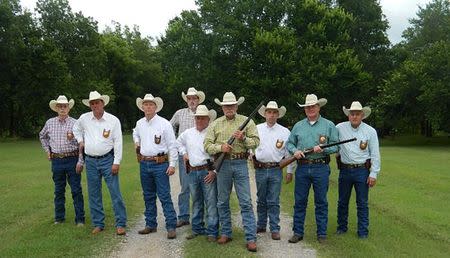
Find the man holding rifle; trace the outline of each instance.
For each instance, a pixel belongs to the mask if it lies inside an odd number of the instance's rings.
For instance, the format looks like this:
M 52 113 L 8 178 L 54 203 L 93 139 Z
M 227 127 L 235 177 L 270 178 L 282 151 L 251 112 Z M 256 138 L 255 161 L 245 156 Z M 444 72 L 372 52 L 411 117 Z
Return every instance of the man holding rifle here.
M 328 215 L 327 190 L 328 192 L 330 170 L 329 163 L 330 159 L 329 155 L 338 151 L 336 145 L 322 150 L 321 145 L 338 142 L 338 133 L 334 123 L 320 116 L 320 110 L 328 101 L 323 98 L 319 99 L 313 93 L 306 96 L 305 104 L 297 104 L 301 107 L 304 107 L 306 118 L 296 123 L 293 128 L 289 137 L 287 144 L 288 151 L 296 157 L 298 164 L 295 176 L 295 194 L 294 219 L 293 228 L 294 234 L 289 240 L 290 243 L 297 243 L 303 239 L 304 231 L 304 224 L 309 192 L 312 183 L 314 192 L 315 212 L 317 227 L 317 238 L 320 244 L 326 242 Z M 313 153 L 305 155 L 303 151 L 309 148 L 313 148 Z
M 247 246 L 248 251 L 256 252 L 257 248 L 256 243 L 256 224 L 252 206 L 247 161 L 247 150 L 254 148 L 259 145 L 259 138 L 255 123 L 251 120 L 245 128 L 241 130 L 236 130 L 246 121 L 247 117 L 237 114 L 238 105 L 243 104 L 244 98 L 240 97 L 237 101 L 235 95 L 231 92 L 226 92 L 223 97 L 223 102 L 216 98 L 215 102 L 222 107 L 224 115 L 213 122 L 208 128 L 207 134 L 205 138 L 204 145 L 206 152 L 212 155 L 219 155 L 225 152 L 225 157 L 221 168 L 217 175 L 217 180 L 218 200 L 217 205 L 221 230 L 221 236 L 218 241 L 219 244 L 226 244 L 232 240 L 231 212 L 229 202 L 233 182 L 240 206 Z M 226 143 L 232 135 L 235 139 L 232 145 Z

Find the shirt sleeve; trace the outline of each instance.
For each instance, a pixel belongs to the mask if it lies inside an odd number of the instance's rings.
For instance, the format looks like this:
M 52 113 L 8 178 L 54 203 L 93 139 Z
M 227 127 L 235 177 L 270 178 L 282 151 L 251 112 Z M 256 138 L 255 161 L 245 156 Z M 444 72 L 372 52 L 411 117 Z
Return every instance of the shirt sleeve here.
M 380 157 L 379 144 L 378 137 L 375 130 L 374 129 L 369 140 L 369 147 L 371 162 L 371 167 L 369 177 L 376 178 L 377 178 L 377 176 L 380 171 L 380 165 L 381 161 Z
M 170 121 L 170 123 L 172 127 L 175 134 L 177 133 L 177 130 L 179 126 L 179 111 L 176 111 Z
M 133 142 L 136 144 L 140 145 L 140 136 L 138 128 L 138 122 L 136 122 L 136 125 L 134 129 L 133 130 L 132 136 L 133 138 Z
M 221 152 L 221 144 L 216 144 L 215 141 L 216 141 L 215 136 L 215 128 L 216 124 L 215 121 L 208 127 L 207 132 L 204 141 L 204 148 L 207 153 L 211 155 L 213 155 Z
M 295 134 L 297 127 L 297 123 L 293 128 L 288 138 L 288 140 L 286 144 L 286 147 L 288 151 L 290 154 L 294 154 L 297 149 L 297 135 Z
M 122 157 L 122 153 L 123 143 L 122 134 L 121 125 L 120 121 L 116 118 L 117 119 L 115 123 L 114 130 L 114 160 L 113 164 L 115 164 L 119 165 L 121 161 Z
M 168 124 L 165 130 L 164 131 L 164 136 L 167 141 L 169 153 L 169 166 L 176 167 L 176 165 L 178 161 L 178 153 L 176 140 L 174 132 L 172 127 Z
M 330 120 L 328 129 L 329 133 L 329 144 L 338 142 L 339 140 L 339 135 L 335 125 Z M 328 154 L 336 153 L 338 150 L 338 145 L 334 146 L 324 149 L 324 153 L 330 155 Z
M 48 121 L 47 121 L 42 129 L 39 134 L 39 138 L 43 149 L 48 153 L 50 153 L 50 145 L 48 133 Z
M 184 155 L 187 153 L 186 142 L 186 132 L 188 131 L 184 131 L 183 133 L 178 136 L 176 143 L 177 143 L 177 147 L 179 154 Z
M 260 143 L 260 139 L 258 133 L 257 128 L 253 120 L 252 121 L 251 119 L 246 128 L 246 135 L 244 143 L 246 149 L 252 149 L 256 148 L 259 144 Z
M 82 119 L 83 116 L 79 116 L 81 117 L 74 123 L 73 130 L 72 129 L 75 139 L 76 139 L 78 143 L 84 142 L 83 134 L 83 130 Z

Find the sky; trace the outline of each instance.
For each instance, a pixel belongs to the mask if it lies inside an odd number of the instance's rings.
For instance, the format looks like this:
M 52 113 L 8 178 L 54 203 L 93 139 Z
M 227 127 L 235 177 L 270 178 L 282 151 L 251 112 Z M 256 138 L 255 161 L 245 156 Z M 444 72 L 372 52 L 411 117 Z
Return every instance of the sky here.
M 168 22 L 179 14 L 184 10 L 189 10 L 196 9 L 195 0 L 98 0 L 69 0 L 72 10 L 76 12 L 80 11 L 86 16 L 90 16 L 99 22 L 99 27 L 101 30 L 108 26 L 112 26 L 111 21 L 119 22 L 122 26 L 127 25 L 131 27 L 138 24 L 140 32 L 144 35 L 158 38 L 163 35 L 167 27 Z M 419 5 L 423 7 L 432 0 L 380 0 L 383 12 L 389 21 L 390 27 L 387 32 L 391 43 L 395 44 L 402 40 L 401 34 L 409 25 L 408 19 L 416 17 Z M 35 7 L 36 0 L 21 0 L 22 6 L 33 11 Z

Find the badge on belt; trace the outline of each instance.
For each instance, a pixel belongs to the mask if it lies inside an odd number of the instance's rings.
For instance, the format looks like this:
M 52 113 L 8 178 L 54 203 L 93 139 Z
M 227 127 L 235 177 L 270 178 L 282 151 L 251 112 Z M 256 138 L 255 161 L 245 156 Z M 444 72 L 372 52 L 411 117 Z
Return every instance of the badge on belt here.
M 365 150 L 367 148 L 368 144 L 368 140 L 364 141 L 363 142 L 361 139 L 360 144 L 359 146 L 361 150 Z
M 283 147 L 284 141 L 280 139 L 277 139 L 276 144 L 276 148 L 281 149 Z
M 67 130 L 66 138 L 67 136 L 67 140 L 71 141 L 74 137 L 73 133 L 70 129 L 68 132 Z
M 102 134 L 104 138 L 108 138 L 110 135 L 110 131 L 112 130 L 109 130 L 103 129 L 103 133 Z
M 161 142 L 161 137 L 163 136 L 159 135 L 160 136 L 154 135 L 154 140 L 155 144 L 160 144 Z
M 319 138 L 319 144 L 325 144 L 327 140 L 327 137 L 324 135 L 320 135 Z

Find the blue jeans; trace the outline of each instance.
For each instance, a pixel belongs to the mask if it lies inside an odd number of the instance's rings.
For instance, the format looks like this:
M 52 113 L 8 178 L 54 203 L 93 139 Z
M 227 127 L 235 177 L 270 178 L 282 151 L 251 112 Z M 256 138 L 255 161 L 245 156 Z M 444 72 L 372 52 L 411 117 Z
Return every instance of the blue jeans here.
M 282 177 L 282 172 L 280 168 L 263 168 L 255 170 L 255 175 L 257 190 L 257 216 L 258 214 L 257 227 L 265 230 L 267 223 L 267 218 L 269 218 L 269 224 L 271 232 L 279 232 L 280 228 L 279 224 L 280 220 L 279 216 L 280 214 L 280 206 L 279 199 L 281 187 Z
M 189 221 L 190 213 L 190 196 L 189 177 L 187 173 L 186 174 L 185 166 L 182 155 L 180 155 L 178 161 L 179 159 L 179 175 L 181 188 L 180 192 L 178 196 L 178 205 L 179 209 L 178 220 L 183 221 Z
M 209 236 L 217 237 L 219 224 L 218 223 L 217 198 L 217 187 L 216 180 L 209 184 L 204 182 L 204 178 L 208 175 L 208 171 L 206 170 L 195 171 L 191 171 L 189 175 L 190 187 L 190 192 L 192 196 L 193 205 L 192 226 L 192 230 L 194 234 L 205 234 Z M 207 224 L 207 228 L 205 228 L 204 218 L 204 214 L 205 207 L 207 213 L 206 218 Z
M 140 161 L 140 174 L 141 184 L 143 191 L 143 196 L 145 204 L 145 215 L 146 227 L 153 228 L 157 228 L 157 213 L 156 198 L 158 197 L 162 205 L 163 212 L 165 217 L 166 228 L 168 231 L 175 230 L 177 218 L 172 201 L 170 190 L 170 184 L 169 177 L 166 173 L 168 166 L 168 162 L 160 163 L 159 164 L 154 161 Z
M 256 242 L 256 224 L 252 206 L 250 190 L 249 177 L 247 165 L 247 160 L 229 160 L 225 159 L 221 169 L 217 176 L 218 199 L 217 206 L 219 215 L 219 219 L 221 227 L 221 236 L 231 237 L 232 233 L 231 212 L 229 203 L 233 182 L 241 211 L 241 215 L 243 222 L 244 231 L 246 240 Z
M 317 237 L 323 237 L 327 235 L 328 209 L 327 194 L 329 183 L 330 169 L 328 164 L 303 164 L 297 166 L 295 178 L 295 194 L 294 217 L 294 221 L 293 230 L 295 235 L 302 236 L 304 235 L 304 222 L 305 218 L 309 192 L 311 185 L 313 186 L 315 207 L 315 215 L 317 227 Z
M 369 170 L 365 168 L 356 168 L 354 169 L 341 169 L 339 176 L 339 189 L 338 212 L 338 230 L 346 232 L 348 223 L 348 209 L 349 201 L 353 187 L 355 188 L 357 209 L 358 224 L 358 228 L 357 232 L 359 236 L 367 236 L 368 234 L 369 219 L 368 196 L 369 188 L 367 184 L 367 179 L 369 175 Z
M 55 221 L 65 221 L 65 198 L 66 182 L 70 185 L 72 196 L 75 213 L 75 223 L 85 223 L 84 203 L 81 184 L 81 175 L 76 173 L 76 165 L 79 157 L 67 157 L 69 158 L 56 159 L 52 159 L 52 176 L 54 183 L 55 187 L 54 194 L 55 216 Z
M 89 204 L 92 222 L 95 227 L 105 228 L 104 220 L 105 218 L 103 207 L 102 196 L 102 176 L 104 179 L 109 191 L 115 216 L 115 227 L 126 227 L 127 218 L 126 214 L 126 210 L 120 190 L 119 185 L 119 175 L 112 175 L 113 155 L 110 154 L 103 158 L 97 159 L 86 156 L 85 161 L 86 165 L 89 200 Z

